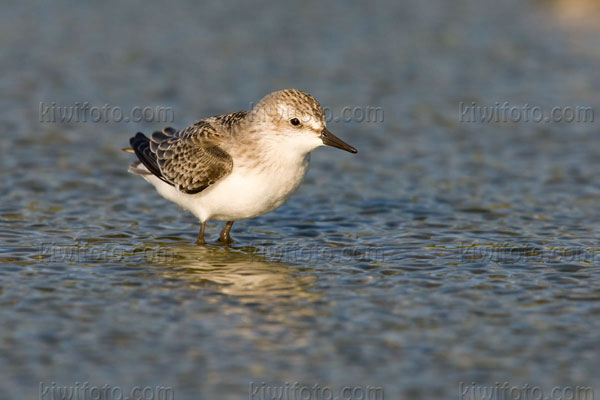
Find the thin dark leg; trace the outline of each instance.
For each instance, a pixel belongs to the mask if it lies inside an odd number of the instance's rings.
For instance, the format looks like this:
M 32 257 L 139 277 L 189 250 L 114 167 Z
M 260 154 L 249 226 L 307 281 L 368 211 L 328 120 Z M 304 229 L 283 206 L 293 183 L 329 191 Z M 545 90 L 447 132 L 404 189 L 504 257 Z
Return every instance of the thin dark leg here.
M 219 241 L 225 244 L 231 244 L 233 241 L 230 235 L 230 231 L 234 222 L 235 221 L 227 221 L 227 222 L 220 234 Z
M 199 245 L 204 245 L 205 243 L 204 235 L 205 227 L 206 222 L 202 222 L 200 230 L 197 241 L 198 246 Z

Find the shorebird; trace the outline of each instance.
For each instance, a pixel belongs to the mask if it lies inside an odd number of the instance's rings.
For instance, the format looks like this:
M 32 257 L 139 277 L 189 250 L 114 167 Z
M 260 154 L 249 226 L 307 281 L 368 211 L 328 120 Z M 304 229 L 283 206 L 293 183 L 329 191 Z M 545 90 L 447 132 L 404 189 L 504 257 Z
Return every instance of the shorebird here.
M 356 154 L 356 149 L 332 134 L 326 128 L 323 109 L 313 96 L 295 89 L 286 89 L 269 94 L 259 101 L 252 109 L 203 119 L 184 129 L 178 131 L 171 127 L 153 133 L 150 138 L 139 132 L 129 140 L 132 147 L 124 150 L 135 154 L 138 159 L 129 167 L 129 172 L 139 175 L 154 186 L 160 195 L 194 214 L 202 222 L 197 243 L 204 244 L 205 225 L 208 220 L 227 221 L 219 236 L 219 241 L 228 244 L 232 242 L 230 233 L 234 220 L 252 218 L 271 212 L 283 204 L 299 186 L 307 170 L 311 151 L 322 145 L 332 146 Z

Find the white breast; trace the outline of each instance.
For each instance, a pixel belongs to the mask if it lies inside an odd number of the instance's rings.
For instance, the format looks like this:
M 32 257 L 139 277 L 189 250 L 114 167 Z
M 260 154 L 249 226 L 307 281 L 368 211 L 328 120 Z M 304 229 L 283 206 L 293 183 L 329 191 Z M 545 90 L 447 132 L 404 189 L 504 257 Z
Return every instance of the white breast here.
M 229 221 L 256 217 L 275 210 L 289 198 L 299 186 L 307 170 L 310 158 L 308 154 L 304 157 L 294 160 L 280 160 L 262 168 L 253 168 L 235 165 L 231 173 L 221 181 L 196 195 L 189 195 L 178 191 L 172 186 L 153 176 L 146 177 L 147 180 L 155 186 L 160 194 L 167 199 L 176 203 L 195 214 L 201 221 L 212 220 Z
M 206 219 L 227 220 L 235 220 L 256 217 L 275 210 L 289 198 L 299 186 L 307 170 L 309 158 L 308 156 L 296 163 L 284 163 L 274 164 L 267 168 L 262 169 L 252 168 L 234 167 L 233 172 L 222 181 L 207 190 L 205 195 L 198 198 L 198 206 Z

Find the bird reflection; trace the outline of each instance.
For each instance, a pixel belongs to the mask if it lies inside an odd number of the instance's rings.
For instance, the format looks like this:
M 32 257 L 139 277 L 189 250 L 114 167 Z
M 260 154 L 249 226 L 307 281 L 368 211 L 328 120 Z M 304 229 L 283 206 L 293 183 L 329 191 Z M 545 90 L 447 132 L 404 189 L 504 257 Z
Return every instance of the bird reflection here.
M 230 296 L 234 296 L 243 302 L 260 303 L 269 303 L 275 301 L 297 301 L 303 299 L 315 299 L 319 297 L 318 291 L 311 290 L 317 276 L 304 268 L 301 273 L 293 264 L 268 260 L 265 256 L 258 253 L 257 249 L 248 247 L 241 249 L 208 246 L 204 247 L 188 245 L 172 247 L 162 257 L 160 264 L 167 267 L 165 274 L 170 278 L 185 279 L 192 285 L 204 288 L 208 288 Z

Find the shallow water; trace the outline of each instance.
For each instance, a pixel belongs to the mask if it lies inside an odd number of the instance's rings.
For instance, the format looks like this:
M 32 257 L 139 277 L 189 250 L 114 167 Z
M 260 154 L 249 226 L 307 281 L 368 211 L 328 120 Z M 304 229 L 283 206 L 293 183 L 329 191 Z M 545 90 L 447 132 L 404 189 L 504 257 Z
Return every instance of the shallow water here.
M 40 386 L 115 385 L 124 391 L 143 386 L 173 387 L 176 399 L 238 399 L 251 397 L 253 385 L 342 387 L 382 388 L 386 399 L 459 399 L 464 385 L 564 387 L 588 386 L 600 391 L 600 336 L 599 199 L 600 141 L 598 123 L 460 123 L 459 102 L 535 104 L 541 107 L 587 105 L 598 111 L 600 45 L 593 27 L 562 23 L 552 2 L 408 1 L 365 4 L 350 2 L 288 4 L 270 3 L 201 6 L 183 1 L 166 8 L 152 2 L 87 5 L 69 1 L 1 6 L 1 103 L 0 306 L 0 399 L 40 399 Z M 146 182 L 125 172 L 132 157 L 119 151 L 133 132 L 158 129 L 162 123 L 40 123 L 40 103 L 66 105 L 88 101 L 93 105 L 173 107 L 177 128 L 209 115 L 246 108 L 265 94 L 286 87 L 297 87 L 313 94 L 337 116 L 343 107 L 382 107 L 384 122 L 330 122 L 329 129 L 360 149 L 356 156 L 329 148 L 316 150 L 307 178 L 298 193 L 274 213 L 233 225 L 234 246 L 193 246 L 199 225 L 192 216 L 160 198 Z M 221 224 L 208 224 L 208 240 L 215 241 Z

